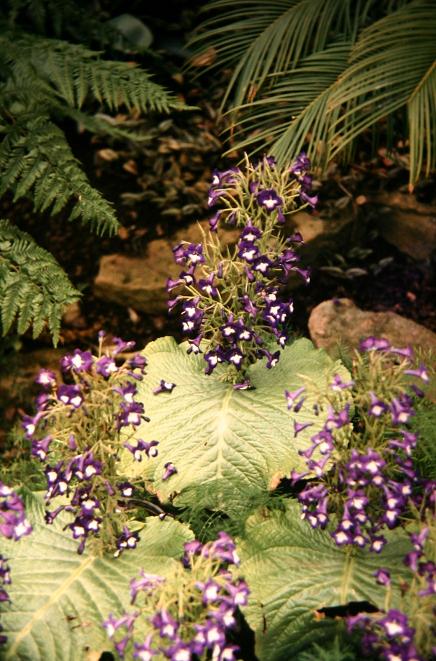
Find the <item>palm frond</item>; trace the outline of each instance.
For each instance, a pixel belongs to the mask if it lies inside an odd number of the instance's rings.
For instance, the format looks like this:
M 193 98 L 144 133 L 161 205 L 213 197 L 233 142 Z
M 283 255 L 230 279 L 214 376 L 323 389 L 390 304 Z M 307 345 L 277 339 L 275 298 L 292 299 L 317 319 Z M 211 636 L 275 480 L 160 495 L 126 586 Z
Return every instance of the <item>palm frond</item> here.
M 330 46 L 323 51 L 312 54 L 303 59 L 299 67 L 290 72 L 284 72 L 265 97 L 253 103 L 238 107 L 243 116 L 238 122 L 239 131 L 234 135 L 245 134 L 252 128 L 252 132 L 246 138 L 236 142 L 237 149 L 250 149 L 266 151 L 274 155 L 280 164 L 290 160 L 304 148 L 311 159 L 324 163 L 328 161 L 330 150 L 334 142 L 331 138 L 331 127 L 337 116 L 337 112 L 329 112 L 328 107 L 331 93 L 339 77 L 346 68 L 351 48 L 351 42 L 341 42 Z
M 332 149 L 332 157 L 365 130 L 372 127 L 375 123 L 403 107 L 407 107 L 410 129 L 410 179 L 415 182 L 425 159 L 427 172 L 435 166 L 434 144 L 435 132 L 436 85 L 436 2 L 432 0 L 414 0 L 409 4 L 378 21 L 363 31 L 353 49 L 350 59 L 350 65 L 339 80 L 330 99 L 329 110 L 344 109 L 333 127 L 337 137 L 337 143 Z
M 310 53 L 324 50 L 331 39 L 332 33 L 345 39 L 354 39 L 360 25 L 364 23 L 368 12 L 374 4 L 374 0 L 274 0 L 266 3 L 261 0 L 246 0 L 236 4 L 230 0 L 217 0 L 208 4 L 206 9 L 219 14 L 203 22 L 199 29 L 199 34 L 192 39 L 191 44 L 199 51 L 199 46 L 212 45 L 217 49 L 219 66 L 234 64 L 235 68 L 224 99 L 225 104 L 233 91 L 233 105 L 238 106 L 253 99 L 260 93 L 265 83 L 274 83 L 274 75 L 297 67 L 303 58 Z

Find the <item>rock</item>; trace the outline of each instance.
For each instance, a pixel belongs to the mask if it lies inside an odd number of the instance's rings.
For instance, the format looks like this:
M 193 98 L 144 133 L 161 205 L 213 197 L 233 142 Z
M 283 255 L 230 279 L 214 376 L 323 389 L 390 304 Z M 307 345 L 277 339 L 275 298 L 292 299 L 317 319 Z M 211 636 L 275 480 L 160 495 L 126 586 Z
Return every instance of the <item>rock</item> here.
M 382 312 L 362 311 L 350 299 L 333 299 L 321 303 L 312 310 L 308 323 L 310 336 L 316 347 L 325 349 L 330 352 L 336 352 L 339 342 L 350 347 L 357 347 L 360 340 L 368 336 L 384 337 L 397 347 L 410 345 L 428 350 L 436 351 L 436 334 L 422 326 L 393 312 Z
M 62 317 L 62 322 L 64 326 L 81 330 L 85 329 L 87 326 L 86 320 L 82 314 L 80 303 L 77 301 L 66 307 Z
M 382 236 L 390 243 L 394 245 L 401 251 L 418 260 L 427 260 L 436 249 L 436 206 L 419 203 L 413 195 L 397 192 L 391 193 L 385 192 L 372 198 L 371 202 L 381 206 L 378 224 Z
M 174 262 L 172 248 L 182 240 L 194 243 L 202 242 L 202 230 L 206 230 L 208 226 L 208 221 L 203 221 L 178 232 L 171 241 L 164 239 L 158 239 L 149 243 L 145 255 L 140 257 L 133 257 L 121 254 L 114 254 L 105 256 L 101 259 L 99 271 L 94 283 L 94 293 L 100 298 L 153 315 L 166 312 L 168 296 L 166 288 L 166 282 L 168 278 L 176 278 L 182 269 Z M 237 240 L 239 232 L 234 230 L 222 230 L 221 234 L 224 244 L 229 245 Z
M 338 247 L 338 240 L 340 242 L 353 219 L 351 214 L 344 214 L 340 219 L 328 219 L 326 220 L 321 217 L 312 215 L 305 211 L 300 211 L 289 216 L 286 225 L 286 230 L 290 235 L 294 231 L 299 231 L 303 237 L 304 243 L 300 251 L 303 262 L 307 265 L 316 262 L 318 256 L 326 250 L 334 246 Z

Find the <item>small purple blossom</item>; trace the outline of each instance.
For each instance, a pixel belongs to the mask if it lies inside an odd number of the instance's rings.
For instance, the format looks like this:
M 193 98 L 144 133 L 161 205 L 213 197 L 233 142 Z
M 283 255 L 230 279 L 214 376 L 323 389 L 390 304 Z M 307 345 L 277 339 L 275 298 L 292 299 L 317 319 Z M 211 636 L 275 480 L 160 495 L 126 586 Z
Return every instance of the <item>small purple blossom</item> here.
M 166 462 L 164 466 L 165 470 L 161 480 L 165 481 L 169 479 L 172 475 L 178 472 L 176 468 L 173 463 L 169 462 Z
M 259 191 L 256 196 L 258 204 L 265 209 L 269 213 L 282 206 L 283 204 L 283 199 L 279 196 L 275 190 L 271 189 L 264 189 L 266 190 Z

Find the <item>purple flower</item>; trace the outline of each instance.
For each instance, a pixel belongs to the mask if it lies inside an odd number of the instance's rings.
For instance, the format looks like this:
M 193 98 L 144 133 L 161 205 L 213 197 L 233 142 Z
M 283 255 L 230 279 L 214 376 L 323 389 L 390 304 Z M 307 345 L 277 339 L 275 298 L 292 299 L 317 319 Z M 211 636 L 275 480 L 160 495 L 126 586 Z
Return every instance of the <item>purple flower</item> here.
M 178 472 L 176 468 L 173 463 L 169 462 L 166 462 L 164 466 L 165 470 L 162 479 L 164 481 L 168 480 L 172 475 Z
M 24 504 L 21 498 L 15 492 L 0 481 L 0 534 L 9 539 L 16 541 L 25 536 L 29 535 L 32 531 L 32 527 L 26 517 Z
M 386 403 L 378 398 L 373 392 L 370 392 L 370 406 L 368 412 L 375 417 L 379 417 L 389 409 Z
M 47 457 L 47 454 L 49 450 L 49 446 L 53 439 L 52 436 L 47 436 L 42 439 L 38 440 L 34 439 L 32 442 L 32 447 L 31 452 L 32 456 L 36 457 L 41 461 L 45 461 Z
M 78 373 L 83 372 L 89 372 L 92 367 L 93 363 L 93 357 L 90 351 L 82 351 L 76 348 L 72 354 L 68 354 L 62 358 L 60 363 L 61 369 L 65 372 L 69 371 L 73 371 Z
M 36 377 L 35 382 L 45 388 L 48 388 L 56 385 L 56 377 L 55 373 L 51 370 L 47 369 L 41 369 Z
M 303 202 L 307 204 L 313 208 L 317 205 L 318 201 L 318 195 L 310 195 L 305 191 L 302 188 L 300 191 L 300 198 Z
M 240 241 L 238 245 L 239 247 L 238 256 L 242 258 L 249 263 L 253 262 L 259 254 L 259 248 L 253 243 L 246 241 Z
M 375 577 L 378 584 L 383 585 L 385 586 L 390 585 L 391 581 L 390 573 L 387 569 L 381 568 L 379 568 L 374 574 Z
M 116 364 L 113 358 L 106 356 L 104 356 L 97 360 L 96 365 L 96 371 L 105 378 L 109 378 L 110 376 L 118 371 Z
M 294 405 L 296 399 L 305 391 L 305 388 L 306 387 L 302 386 L 297 389 L 293 391 L 291 391 L 285 390 L 285 395 L 288 409 L 292 409 Z
M 161 378 L 160 382 L 159 386 L 158 386 L 153 390 L 153 394 L 156 395 L 165 392 L 170 392 L 171 394 L 172 390 L 176 387 L 176 384 L 169 382 L 168 382 Z
M 300 423 L 295 420 L 294 421 L 294 438 L 302 431 L 310 426 L 314 425 L 312 424 L 314 423 Z
M 57 390 L 57 394 L 58 400 L 62 401 L 65 404 L 70 405 L 77 409 L 83 404 L 84 398 L 80 386 L 76 385 L 60 385 Z
M 130 583 L 131 603 L 134 603 L 139 592 L 143 592 L 148 593 L 153 591 L 165 582 L 165 578 L 161 576 L 147 573 L 143 569 L 140 572 L 141 577 L 136 579 L 132 579 Z
M 166 609 L 160 609 L 151 619 L 151 624 L 158 630 L 161 637 L 165 637 L 171 640 L 176 640 L 179 627 L 179 623 L 174 619 Z
M 385 350 L 389 350 L 391 345 L 390 345 L 389 341 L 383 338 L 378 338 L 371 336 L 360 342 L 359 348 L 361 352 L 364 352 L 372 350 L 379 351 Z
M 257 240 L 262 236 L 262 231 L 256 226 L 252 225 L 251 221 L 248 221 L 247 225 L 243 229 L 241 233 L 241 237 L 240 237 L 242 241 L 252 243 Z
M 258 192 L 256 196 L 258 203 L 269 212 L 274 211 L 277 207 L 281 207 L 283 204 L 282 198 L 278 195 L 276 191 L 272 189 L 268 189 Z
M 155 649 L 151 646 L 152 644 L 153 635 L 149 634 L 145 639 L 143 643 L 134 642 L 134 649 L 133 658 L 142 661 L 151 661 L 153 657 L 159 654 L 159 650 Z
M 138 439 L 135 446 L 126 441 L 123 446 L 128 449 L 132 454 L 136 461 L 141 462 L 143 457 L 142 453 L 145 452 L 148 458 L 158 456 L 157 446 L 159 445 L 159 442 L 155 440 L 148 442 Z
M 378 620 L 378 624 L 382 626 L 388 638 L 400 638 L 402 642 L 410 641 L 413 637 L 414 630 L 408 626 L 408 619 L 405 614 L 395 609 L 390 609 L 384 618 Z
M 117 549 L 114 554 L 114 557 L 118 557 L 124 550 L 129 549 L 135 549 L 139 540 L 139 536 L 138 532 L 132 532 L 125 526 L 123 530 L 116 543 Z
M 406 370 L 405 369 L 404 374 L 412 376 L 415 376 L 421 379 L 426 383 L 430 382 L 429 381 L 429 378 L 427 370 L 425 365 L 421 364 L 418 369 L 412 369 Z
M 305 152 L 301 152 L 296 158 L 290 168 L 290 172 L 298 177 L 303 175 L 310 170 L 311 165 L 310 161 Z

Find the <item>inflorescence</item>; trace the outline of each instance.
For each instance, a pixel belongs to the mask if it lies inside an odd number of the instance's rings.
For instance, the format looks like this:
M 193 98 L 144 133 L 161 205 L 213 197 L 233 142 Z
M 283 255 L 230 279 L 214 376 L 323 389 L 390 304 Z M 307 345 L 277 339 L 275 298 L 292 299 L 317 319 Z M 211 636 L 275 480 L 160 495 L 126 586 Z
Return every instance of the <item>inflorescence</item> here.
M 296 247 L 304 241 L 298 232 L 288 237 L 281 236 L 279 229 L 285 221 L 285 217 L 307 205 L 314 206 L 317 200 L 310 192 L 311 179 L 307 172 L 311 164 L 302 153 L 289 169 L 279 170 L 272 157 L 265 157 L 255 165 L 246 160 L 245 170 L 231 168 L 222 172 L 214 171 L 208 206 L 219 208 L 209 222 L 210 230 L 207 239 L 198 244 L 182 242 L 173 249 L 175 261 L 184 267 L 178 278 L 167 282 L 168 291 L 180 291 L 169 303 L 169 309 L 181 307 L 182 329 L 189 338 L 189 352 L 204 352 L 206 374 L 211 374 L 220 362 L 228 365 L 227 377 L 235 383 L 235 387 L 248 387 L 249 383 L 244 380 L 246 369 L 255 360 L 265 357 L 268 369 L 275 365 L 288 338 L 293 301 L 282 297 L 282 290 L 290 275 L 296 273 L 309 283 L 309 270 L 300 267 Z M 241 228 L 237 245 L 231 249 L 222 247 L 216 232 L 221 224 Z M 272 346 L 274 342 L 280 347 L 275 352 Z
M 105 333 L 100 332 L 98 355 L 76 349 L 61 360 L 61 369 L 67 383 L 58 383 L 55 373 L 46 369 L 40 371 L 36 380 L 43 390 L 36 398 L 37 410 L 35 416 L 24 416 L 23 425 L 27 438 L 31 439 L 33 457 L 44 463 L 47 482 L 46 500 L 48 505 L 59 496 L 69 498 L 53 510 L 46 512 L 46 520 L 50 525 L 62 510 L 71 514 L 73 520 L 67 526 L 79 544 L 78 552 L 82 554 L 87 540 L 94 539 L 94 550 L 112 550 L 117 555 L 125 549 L 135 548 L 139 535 L 128 528 L 127 508 L 134 493 L 134 484 L 120 479 L 117 473 L 117 464 L 121 450 L 126 447 L 137 461 L 154 458 L 158 452 L 158 441 L 137 439 L 130 444 L 129 432 L 146 420 L 143 404 L 135 400 L 137 389 L 135 382 L 142 379 L 147 361 L 140 353 L 132 354 L 134 344 L 114 337 L 112 349 L 103 347 Z
M 325 528 L 330 521 L 337 521 L 332 535 L 337 545 L 369 546 L 371 551 L 380 552 L 387 542 L 382 530 L 396 527 L 407 508 L 419 479 L 414 469 L 412 454 L 418 438 L 406 426 L 414 414 L 412 395 L 423 395 L 422 390 L 407 377 L 418 377 L 427 383 L 428 375 L 424 366 L 414 369 L 412 365 L 413 353 L 411 349 L 396 349 L 386 340 L 371 337 L 361 343 L 361 353 L 356 353 L 353 365 L 351 379 L 344 382 L 339 375 L 335 375 L 326 401 L 315 404 L 316 415 L 326 408 L 327 417 L 321 430 L 311 437 L 311 445 L 300 453 L 306 461 L 307 470 L 302 473 L 292 472 L 292 483 L 308 480 L 297 498 L 302 506 L 302 516 L 315 528 Z M 304 416 L 305 386 L 293 392 L 285 392 L 289 409 Z M 294 436 L 313 424 L 294 420 Z
M 239 647 L 228 642 L 228 634 L 237 627 L 236 612 L 239 606 L 247 605 L 249 591 L 245 582 L 239 578 L 235 578 L 229 570 L 230 565 L 237 566 L 239 561 L 233 540 L 225 532 L 220 532 L 217 539 L 203 545 L 197 540 L 186 543 L 183 561 L 166 577 L 141 572 L 140 576 L 132 580 L 130 585 L 131 599 L 137 610 L 132 613 L 125 613 L 120 617 L 111 616 L 103 623 L 108 635 L 113 641 L 116 651 L 122 659 L 130 658 L 148 661 L 162 655 L 172 661 L 190 661 L 194 659 L 214 659 L 218 661 L 235 661 Z M 139 641 L 135 626 L 147 622 L 150 633 Z
M 12 540 L 17 541 L 28 535 L 32 532 L 32 527 L 26 516 L 25 507 L 22 498 L 9 487 L 0 481 L 0 535 Z M 5 586 L 11 584 L 10 570 L 7 558 L 0 554 L 0 603 L 9 601 L 9 596 Z M 6 643 L 6 637 L 1 633 L 2 629 L 0 624 L 0 644 Z

